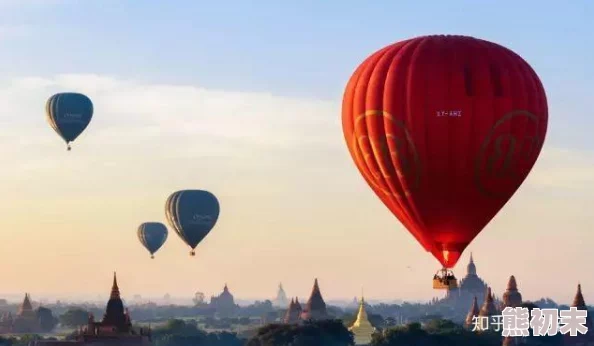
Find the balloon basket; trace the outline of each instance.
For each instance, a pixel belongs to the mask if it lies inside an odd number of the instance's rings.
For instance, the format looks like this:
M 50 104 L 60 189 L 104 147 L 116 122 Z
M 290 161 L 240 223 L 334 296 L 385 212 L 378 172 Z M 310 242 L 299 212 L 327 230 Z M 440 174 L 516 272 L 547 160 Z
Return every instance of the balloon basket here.
M 193 249 L 190 253 L 191 256 L 195 256 L 195 252 Z
M 448 268 L 443 268 L 436 273 L 433 278 L 433 289 L 454 289 L 458 288 L 458 284 L 457 280 L 452 271 L 447 269 Z
M 151 255 L 151 259 L 154 259 L 154 255 Z

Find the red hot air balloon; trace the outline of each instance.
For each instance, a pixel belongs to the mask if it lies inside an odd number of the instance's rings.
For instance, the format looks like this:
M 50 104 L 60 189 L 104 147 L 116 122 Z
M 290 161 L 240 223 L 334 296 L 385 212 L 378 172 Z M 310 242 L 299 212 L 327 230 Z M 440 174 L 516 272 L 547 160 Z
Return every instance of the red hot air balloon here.
M 371 55 L 357 69 L 349 80 L 343 99 L 342 120 L 345 139 L 353 160 L 366 181 L 383 202 L 425 249 L 434 255 L 448 274 L 468 245 L 508 201 L 526 178 L 539 156 L 547 132 L 548 114 L 546 96 L 540 80 L 528 63 L 511 50 L 494 43 L 470 37 L 437 35 L 419 37 L 392 44 Z

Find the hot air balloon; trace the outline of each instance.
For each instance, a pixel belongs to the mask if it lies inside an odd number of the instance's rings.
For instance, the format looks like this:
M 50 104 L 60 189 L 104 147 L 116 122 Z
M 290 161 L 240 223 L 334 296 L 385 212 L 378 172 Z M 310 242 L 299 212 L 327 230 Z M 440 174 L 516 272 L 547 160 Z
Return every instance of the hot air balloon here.
M 464 250 L 507 202 L 524 181 L 538 158 L 546 136 L 548 117 L 547 101 L 543 85 L 530 65 L 513 51 L 494 43 L 467 36 L 434 35 L 414 38 L 392 44 L 369 56 L 356 70 L 349 81 L 344 94 L 342 112 L 343 133 L 350 153 L 360 173 L 380 199 L 421 245 L 444 266 L 434 277 L 434 288 L 457 287 L 457 281 L 450 269 L 454 267 Z
M 67 145 L 67 150 L 71 150 L 70 143 L 76 139 L 86 128 L 90 122 L 93 114 L 93 105 L 90 99 L 85 95 L 78 93 L 59 93 L 50 97 L 46 104 L 46 116 L 48 121 L 51 126 L 63 139 Z
M 167 200 L 165 207 L 166 218 L 169 224 L 186 244 L 192 248 L 190 255 L 194 256 L 196 247 L 208 234 L 217 222 L 220 209 L 218 200 L 213 194 L 207 191 L 199 190 L 182 190 L 173 193 Z
M 166 241 L 168 235 L 168 231 L 165 225 L 159 222 L 146 222 L 141 224 L 138 228 L 137 233 L 139 239 L 142 244 L 150 253 L 152 258 L 154 258 L 154 253 L 158 251 Z

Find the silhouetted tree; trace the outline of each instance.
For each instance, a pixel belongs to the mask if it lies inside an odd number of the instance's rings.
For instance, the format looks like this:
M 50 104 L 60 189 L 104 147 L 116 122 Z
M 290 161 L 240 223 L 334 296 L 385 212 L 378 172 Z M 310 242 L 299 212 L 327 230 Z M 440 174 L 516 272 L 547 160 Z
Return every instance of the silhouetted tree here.
M 59 318 L 59 322 L 64 326 L 73 327 L 77 327 L 88 324 L 89 312 L 85 310 L 78 308 L 73 308 L 68 310 L 63 314 Z
M 296 325 L 273 324 L 265 326 L 259 329 L 256 335 L 247 342 L 246 346 L 347 346 L 354 345 L 353 336 L 344 325 L 341 320 L 327 320 L 325 321 L 309 321 L 302 324 Z
M 497 333 L 487 332 L 479 334 L 465 330 L 459 325 L 447 320 L 440 319 L 427 322 L 423 328 L 420 323 L 411 323 L 407 325 L 390 328 L 382 333 L 373 334 L 372 346 L 415 346 L 419 345 L 428 346 L 474 346 L 478 345 L 485 346 L 500 346 L 502 342 L 501 334 Z
M 50 309 L 42 307 L 39 307 L 36 312 L 38 321 L 43 332 L 49 332 L 53 330 L 57 324 L 59 320 L 55 317 Z
M 212 333 L 208 333 L 202 330 L 197 327 L 196 321 L 187 321 L 176 319 L 168 321 L 164 326 L 153 331 L 153 338 L 155 346 L 238 346 L 243 345 L 245 340 L 240 339 L 233 333 L 226 332 Z

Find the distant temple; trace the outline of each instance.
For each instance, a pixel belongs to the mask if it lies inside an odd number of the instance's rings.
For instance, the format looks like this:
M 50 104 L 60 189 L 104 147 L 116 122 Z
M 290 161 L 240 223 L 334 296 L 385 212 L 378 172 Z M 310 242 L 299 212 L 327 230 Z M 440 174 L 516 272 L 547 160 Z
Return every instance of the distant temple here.
M 282 321 L 286 324 L 295 324 L 300 322 L 301 318 L 302 308 L 297 297 L 293 299 L 291 299 L 291 301 Z
M 273 303 L 274 306 L 282 308 L 286 308 L 287 307 L 289 303 L 285 292 L 283 288 L 282 283 L 280 283 L 278 289 L 277 295 Z
M 485 317 L 488 321 L 488 328 L 496 328 L 496 326 L 493 322 L 493 318 L 500 315 L 500 311 L 497 309 L 491 288 L 488 286 L 485 297 L 486 297 L 484 302 L 479 311 L 478 316 L 484 319 Z
M 522 296 L 517 287 L 515 276 L 510 276 L 506 290 L 503 295 L 503 301 L 500 307 L 501 311 L 507 307 L 511 307 L 513 308 L 518 307 L 522 307 L 523 302 L 522 300 Z M 504 338 L 502 346 L 520 345 L 524 341 L 522 337 L 508 336 Z
M 68 345 L 119 346 L 145 346 L 152 345 L 150 328 L 146 330 L 142 328 L 138 331 L 133 330 L 131 319 L 127 309 L 124 308 L 120 295 L 115 272 L 114 274 L 112 288 L 109 300 L 108 300 L 105 313 L 101 322 L 95 322 L 93 314 L 89 314 L 89 318 L 87 326 L 75 333 L 72 340 L 61 341 L 51 340 L 43 340 L 33 341 L 28 345 L 33 346 L 41 346 L 46 345 L 57 346 Z
M 594 346 L 594 327 L 591 316 L 589 314 L 586 318 L 586 322 L 585 326 L 589 329 L 585 334 L 579 334 L 579 332 L 577 336 L 570 336 L 569 333 L 564 335 L 564 345 L 571 346 Z M 588 310 L 582 293 L 581 284 L 578 284 L 577 291 L 573 302 L 571 307 L 575 307 L 579 310 Z
M 23 301 L 14 317 L 10 312 L 4 314 L 0 319 L 0 334 L 11 333 L 38 333 L 42 332 L 40 321 L 35 310 L 33 309 L 29 294 L 26 293 Z
M 479 320 L 478 322 L 477 318 L 479 314 L 479 309 L 477 299 L 478 298 L 474 297 L 472 305 L 468 314 L 465 320 L 465 327 L 471 330 L 475 330 L 476 328 L 480 327 Z
M 488 286 L 477 274 L 476 266 L 474 262 L 472 253 L 471 252 L 469 264 L 467 266 L 467 275 L 460 280 L 458 288 L 448 289 L 446 298 L 441 301 L 455 303 L 461 303 L 469 306 L 475 296 L 479 301 L 483 301 L 485 297 L 484 295 Z
M 209 305 L 216 310 L 216 314 L 221 318 L 230 317 L 234 315 L 237 311 L 239 307 L 235 304 L 233 295 L 229 291 L 227 284 L 225 284 L 223 291 L 219 296 L 212 296 Z
M 325 303 L 322 297 L 317 279 L 315 279 L 313 288 L 309 299 L 303 309 L 297 298 L 291 300 L 282 322 L 289 324 L 310 320 L 322 320 L 330 318 L 327 312 Z
M 514 275 L 510 276 L 506 290 L 503 295 L 502 299 L 503 299 L 501 306 L 501 311 L 506 307 L 511 307 L 513 308 L 521 306 L 523 302 L 521 293 L 518 290 L 516 280 Z
M 364 297 L 362 296 L 360 303 L 356 321 L 353 324 L 349 329 L 353 334 L 354 336 L 355 345 L 367 345 L 371 344 L 372 339 L 372 335 L 375 331 L 375 329 L 369 321 L 367 313 L 365 307 Z
M 323 299 L 320 291 L 318 281 L 316 277 L 314 284 L 310 297 L 306 305 L 301 314 L 301 320 L 321 320 L 328 319 L 329 315 L 327 314 L 326 305 Z

